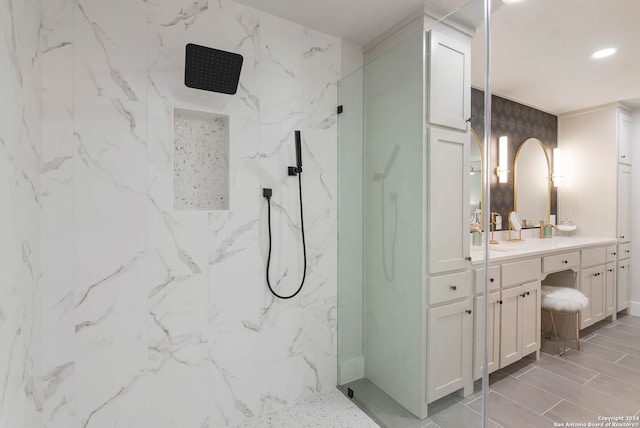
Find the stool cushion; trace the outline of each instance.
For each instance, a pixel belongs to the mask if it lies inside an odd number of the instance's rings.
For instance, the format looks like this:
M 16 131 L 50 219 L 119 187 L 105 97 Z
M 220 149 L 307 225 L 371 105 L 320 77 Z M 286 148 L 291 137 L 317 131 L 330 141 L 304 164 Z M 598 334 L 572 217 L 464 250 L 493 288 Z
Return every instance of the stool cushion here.
M 572 312 L 584 309 L 588 304 L 588 298 L 583 293 L 576 289 L 568 287 L 546 286 L 542 286 L 541 289 L 542 293 L 541 300 L 541 305 L 543 309 Z

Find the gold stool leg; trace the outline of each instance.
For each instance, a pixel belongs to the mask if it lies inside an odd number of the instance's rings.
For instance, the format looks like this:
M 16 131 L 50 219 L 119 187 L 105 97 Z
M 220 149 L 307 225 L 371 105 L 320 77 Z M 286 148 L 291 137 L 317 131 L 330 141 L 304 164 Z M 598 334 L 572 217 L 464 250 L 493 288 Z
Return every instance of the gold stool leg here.
M 568 318 L 566 322 L 565 328 L 564 339 L 564 348 L 562 354 L 561 353 L 562 356 L 566 355 L 567 343 L 567 339 L 569 327 L 570 324 L 573 323 L 573 313 L 571 312 L 567 312 Z
M 572 314 L 575 314 L 575 329 L 576 341 L 577 349 L 580 351 L 582 351 L 582 349 L 580 345 L 579 338 L 578 319 L 578 313 L 580 312 L 575 312 Z
M 549 311 L 552 325 L 553 332 L 554 334 L 557 347 L 558 351 L 560 355 L 564 355 L 563 354 L 560 350 L 559 343 L 557 335 L 557 331 L 553 315 L 553 311 L 551 310 Z

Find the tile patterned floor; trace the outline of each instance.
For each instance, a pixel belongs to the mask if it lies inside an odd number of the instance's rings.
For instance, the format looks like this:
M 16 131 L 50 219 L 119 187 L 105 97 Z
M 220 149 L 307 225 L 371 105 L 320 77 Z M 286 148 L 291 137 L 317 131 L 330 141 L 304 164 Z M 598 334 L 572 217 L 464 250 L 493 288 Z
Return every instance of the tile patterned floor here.
M 640 317 L 622 315 L 614 322 L 605 320 L 581 332 L 583 351 L 576 351 L 575 343 L 567 343 L 572 347 L 563 358 L 558 355 L 555 340 L 544 340 L 540 360 L 526 358 L 492 374 L 490 378 L 488 402 L 489 427 L 517 428 L 526 427 L 541 428 L 559 426 L 580 426 L 599 422 L 602 417 L 631 417 L 640 416 Z M 356 394 L 356 402 L 382 426 L 390 428 L 463 428 L 481 427 L 481 399 L 480 385 L 476 382 L 476 392 L 469 397 L 463 398 L 453 394 L 430 405 L 430 417 L 424 420 L 417 419 L 367 380 L 363 379 L 349 384 Z M 629 425 L 616 425 L 623 426 L 640 427 L 640 421 L 630 421 Z

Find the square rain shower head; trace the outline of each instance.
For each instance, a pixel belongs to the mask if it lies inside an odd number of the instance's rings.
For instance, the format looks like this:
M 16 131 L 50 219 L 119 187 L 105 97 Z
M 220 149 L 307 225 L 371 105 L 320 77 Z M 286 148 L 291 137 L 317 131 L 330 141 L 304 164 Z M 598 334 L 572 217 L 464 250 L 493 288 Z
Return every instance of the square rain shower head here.
M 190 43 L 186 45 L 185 68 L 185 85 L 192 88 L 233 95 L 236 93 L 243 61 L 242 55 Z

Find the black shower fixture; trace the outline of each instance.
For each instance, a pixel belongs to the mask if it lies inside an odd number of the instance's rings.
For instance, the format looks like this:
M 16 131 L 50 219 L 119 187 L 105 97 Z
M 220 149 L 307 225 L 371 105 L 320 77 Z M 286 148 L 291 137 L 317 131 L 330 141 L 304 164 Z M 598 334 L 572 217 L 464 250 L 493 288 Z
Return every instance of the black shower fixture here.
M 232 95 L 236 93 L 243 61 L 242 55 L 195 44 L 186 44 L 185 67 L 185 84 L 187 87 Z

